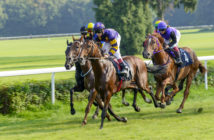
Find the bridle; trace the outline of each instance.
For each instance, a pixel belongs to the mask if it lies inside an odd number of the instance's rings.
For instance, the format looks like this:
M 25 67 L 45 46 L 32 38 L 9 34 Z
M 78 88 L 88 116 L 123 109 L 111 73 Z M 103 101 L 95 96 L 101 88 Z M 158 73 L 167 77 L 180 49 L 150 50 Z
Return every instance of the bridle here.
M 156 42 L 157 46 L 153 51 L 153 53 L 152 57 L 156 54 L 161 52 L 165 50 L 163 49 L 159 50 L 160 46 L 160 44 L 158 38 L 153 36 L 149 36 L 150 39 L 154 38 Z M 165 64 L 161 64 L 163 65 L 161 66 L 166 65 L 170 62 L 170 58 L 169 60 L 170 56 L 168 54 L 168 59 L 166 63 Z

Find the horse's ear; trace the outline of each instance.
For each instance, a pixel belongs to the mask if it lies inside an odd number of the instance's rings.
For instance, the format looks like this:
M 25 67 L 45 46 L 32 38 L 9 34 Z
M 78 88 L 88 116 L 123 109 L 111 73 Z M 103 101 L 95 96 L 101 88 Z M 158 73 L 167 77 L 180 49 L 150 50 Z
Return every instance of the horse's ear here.
M 76 41 L 75 37 L 72 35 L 73 42 L 74 41 Z
M 67 46 L 69 46 L 69 40 L 67 38 Z
M 84 39 L 83 36 L 81 36 L 80 41 L 81 42 L 83 42 Z

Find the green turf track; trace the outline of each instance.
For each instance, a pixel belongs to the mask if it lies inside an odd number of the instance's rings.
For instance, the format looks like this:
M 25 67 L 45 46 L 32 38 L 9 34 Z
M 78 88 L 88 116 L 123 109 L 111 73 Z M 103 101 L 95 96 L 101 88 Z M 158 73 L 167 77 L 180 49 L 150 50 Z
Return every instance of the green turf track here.
M 113 108 L 116 113 L 121 116 L 127 117 L 128 121 L 127 123 L 117 122 L 113 117 L 111 122 L 105 121 L 103 130 L 99 130 L 100 122 L 100 116 L 95 120 L 91 119 L 93 112 L 95 108 L 93 106 L 88 118 L 88 124 L 84 128 L 81 124 L 84 114 L 84 110 L 86 106 L 87 100 L 80 102 L 75 102 L 75 107 L 78 113 L 74 116 L 69 115 L 69 104 L 67 103 L 63 105 L 60 102 L 53 106 L 48 110 L 41 110 L 39 109 L 35 112 L 29 112 L 25 111 L 14 116 L 4 116 L 0 115 L 0 140 L 39 140 L 37 139 L 45 140 L 86 140 L 84 139 L 93 140 L 91 139 L 109 140 L 152 140 L 213 140 L 214 132 L 214 106 L 213 102 L 214 98 L 214 88 L 210 86 L 208 91 L 205 91 L 203 86 L 198 85 L 191 88 L 190 94 L 182 114 L 178 114 L 175 112 L 179 105 L 182 99 L 182 93 L 179 93 L 174 99 L 175 101 L 164 109 L 154 108 L 152 104 L 146 104 L 139 95 L 138 98 L 138 104 L 141 109 L 141 112 L 135 112 L 132 106 L 126 107 L 121 104 L 121 95 L 113 96 L 111 102 L 113 104 Z M 126 98 L 131 105 L 132 102 L 133 94 L 127 94 Z M 203 112 L 198 112 L 198 108 L 203 108 Z

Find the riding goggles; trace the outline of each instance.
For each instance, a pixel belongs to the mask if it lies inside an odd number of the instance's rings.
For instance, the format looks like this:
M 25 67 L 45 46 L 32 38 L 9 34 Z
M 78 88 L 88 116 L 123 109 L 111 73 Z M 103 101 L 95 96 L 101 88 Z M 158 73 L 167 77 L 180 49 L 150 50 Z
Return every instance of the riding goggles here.
M 165 29 L 157 29 L 160 31 L 165 31 Z

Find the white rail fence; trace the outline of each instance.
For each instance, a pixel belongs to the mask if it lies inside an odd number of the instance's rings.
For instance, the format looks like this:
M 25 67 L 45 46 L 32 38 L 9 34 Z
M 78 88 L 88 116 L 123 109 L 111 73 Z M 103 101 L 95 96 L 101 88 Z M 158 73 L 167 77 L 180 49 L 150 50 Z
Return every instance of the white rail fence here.
M 75 69 L 75 68 L 74 66 L 71 70 L 67 70 L 63 67 L 58 67 L 56 68 L 50 68 L 40 69 L 24 70 L 8 71 L 4 71 L 0 72 L 0 77 L 18 76 L 25 75 L 41 74 L 48 73 L 52 73 L 51 80 L 51 94 L 52 104 L 56 103 L 55 102 L 55 73 L 61 72 L 65 72 L 74 71 Z M 204 65 L 207 70 L 207 61 L 212 60 L 214 60 L 214 56 L 201 56 L 203 57 L 198 57 L 200 61 L 204 61 L 205 62 Z M 205 74 L 205 89 L 208 89 L 208 85 L 207 72 Z M 150 61 L 144 61 L 147 63 Z

